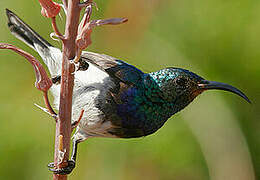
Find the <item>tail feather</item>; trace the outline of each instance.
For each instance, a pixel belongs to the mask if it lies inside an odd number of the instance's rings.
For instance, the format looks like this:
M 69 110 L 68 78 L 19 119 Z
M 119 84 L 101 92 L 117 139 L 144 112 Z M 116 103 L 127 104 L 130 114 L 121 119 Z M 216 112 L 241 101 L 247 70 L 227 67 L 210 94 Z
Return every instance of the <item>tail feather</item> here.
M 6 9 L 6 13 L 8 18 L 8 26 L 11 32 L 14 36 L 22 41 L 39 53 L 39 54 L 42 58 L 44 62 L 47 66 L 52 76 L 55 76 L 60 74 L 61 68 L 61 61 L 62 55 L 60 50 L 52 46 L 49 42 L 44 39 L 37 33 L 28 25 L 24 22 L 14 13 L 8 9 Z
M 42 46 L 42 48 L 47 48 L 52 46 L 49 42 L 44 39 L 37 33 L 28 25 L 24 22 L 14 13 L 8 9 L 6 9 L 6 13 L 8 18 L 8 26 L 13 35 L 17 36 L 16 37 L 24 42 L 32 48 L 36 50 L 34 44 L 37 44 Z

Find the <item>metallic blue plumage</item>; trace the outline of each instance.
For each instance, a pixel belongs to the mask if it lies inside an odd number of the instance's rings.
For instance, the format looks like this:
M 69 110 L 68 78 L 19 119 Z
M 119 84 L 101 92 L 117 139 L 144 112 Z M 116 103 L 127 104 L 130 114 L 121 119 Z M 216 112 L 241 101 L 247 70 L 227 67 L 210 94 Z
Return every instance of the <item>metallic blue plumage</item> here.
M 194 99 L 191 97 L 186 98 L 186 103 L 185 101 L 180 103 L 178 100 L 179 97 L 178 92 L 175 92 L 173 87 L 176 79 L 183 76 L 190 76 L 190 78 L 197 81 L 202 80 L 202 78 L 193 73 L 183 69 L 175 68 L 169 68 L 147 74 L 143 74 L 142 79 L 140 83 L 130 87 L 122 92 L 120 97 L 122 103 L 117 105 L 117 111 L 118 115 L 122 118 L 122 127 L 130 129 L 140 129 L 142 133 L 138 135 L 142 136 L 147 135 L 152 133 L 159 129 L 172 115 L 179 111 Z M 127 74 L 133 78 L 136 74 Z M 165 86 L 170 84 L 170 88 Z M 187 92 L 184 96 L 189 95 Z M 124 68 L 128 68 L 126 65 Z M 137 136 L 134 133 L 133 136 Z

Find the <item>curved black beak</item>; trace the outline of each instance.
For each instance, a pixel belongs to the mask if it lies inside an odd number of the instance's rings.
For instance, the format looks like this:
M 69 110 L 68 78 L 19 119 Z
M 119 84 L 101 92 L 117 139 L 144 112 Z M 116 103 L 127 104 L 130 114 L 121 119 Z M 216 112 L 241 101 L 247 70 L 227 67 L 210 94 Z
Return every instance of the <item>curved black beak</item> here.
M 234 93 L 238 95 L 244 99 L 249 103 L 251 103 L 251 102 L 247 96 L 242 92 L 236 88 L 228 84 L 223 83 L 219 82 L 203 80 L 198 84 L 199 88 L 200 89 L 204 90 L 217 89 L 227 91 Z

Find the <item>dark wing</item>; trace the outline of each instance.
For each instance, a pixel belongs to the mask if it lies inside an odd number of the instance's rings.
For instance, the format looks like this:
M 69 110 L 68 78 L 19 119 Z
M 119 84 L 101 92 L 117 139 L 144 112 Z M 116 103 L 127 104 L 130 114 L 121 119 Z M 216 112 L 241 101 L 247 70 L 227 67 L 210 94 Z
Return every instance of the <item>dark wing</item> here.
M 88 62 L 95 65 L 102 70 L 106 72 L 112 77 L 116 78 L 122 82 L 128 85 L 134 85 L 138 86 L 138 85 L 143 79 L 144 73 L 140 70 L 133 66 L 120 60 L 107 55 L 90 52 L 84 52 L 82 53 L 81 60 Z
M 127 89 L 133 87 L 142 88 L 144 77 L 144 73 L 140 70 L 133 66 L 115 58 L 103 54 L 99 54 L 91 52 L 83 52 L 81 58 L 81 62 L 86 62 L 95 65 L 100 69 L 104 71 L 110 75 L 114 79 L 116 84 L 118 85 L 117 88 L 111 89 L 109 98 L 110 102 L 109 106 L 103 109 L 110 109 L 113 113 L 106 113 L 112 115 L 117 113 L 117 109 L 111 109 L 111 107 L 117 107 L 117 105 L 113 106 L 110 105 L 114 103 L 119 104 L 123 103 L 121 98 L 121 94 Z M 140 137 L 145 136 L 145 132 L 142 129 L 129 127 L 122 127 L 121 122 L 121 117 L 119 121 L 118 118 L 113 116 L 111 117 L 107 117 L 115 126 L 108 131 L 109 133 L 117 136 L 123 138 L 129 138 Z

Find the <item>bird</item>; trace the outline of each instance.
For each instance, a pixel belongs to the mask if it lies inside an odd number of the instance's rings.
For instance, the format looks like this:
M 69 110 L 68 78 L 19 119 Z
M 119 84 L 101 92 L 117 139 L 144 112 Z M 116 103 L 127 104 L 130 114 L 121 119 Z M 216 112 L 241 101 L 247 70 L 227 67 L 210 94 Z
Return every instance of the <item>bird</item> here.
M 229 84 L 207 80 L 196 74 L 188 70 L 174 67 L 169 67 L 154 72 L 146 73 L 131 65 L 119 59 L 107 55 L 87 51 L 83 51 L 79 61 L 80 63 L 79 67 L 75 73 L 74 87 L 72 101 L 72 123 L 77 121 L 82 109 L 85 111 L 81 120 L 75 131 L 72 140 L 72 154 L 67 166 L 63 168 L 56 168 L 53 163 L 49 164 L 49 168 L 53 173 L 60 174 L 70 174 L 75 167 L 78 144 L 92 137 L 129 138 L 136 138 L 146 136 L 154 133 L 162 127 L 169 118 L 186 107 L 199 95 L 205 91 L 214 89 L 228 91 L 238 95 L 250 103 L 249 98 L 242 92 Z M 8 26 L 12 34 L 32 48 L 39 54 L 49 70 L 53 84 L 50 90 L 54 98 L 53 105 L 57 110 L 59 105 L 62 54 L 61 50 L 53 46 L 10 10 L 6 9 L 6 13 L 8 18 Z

